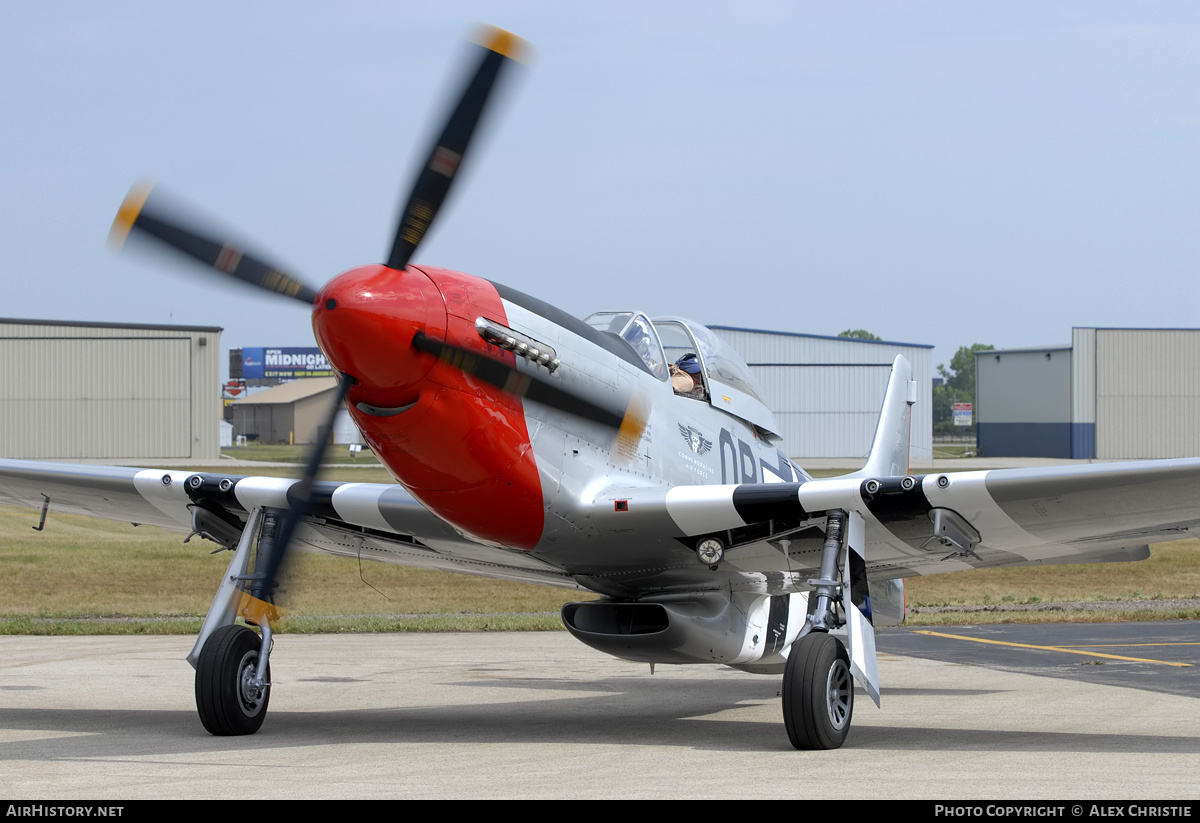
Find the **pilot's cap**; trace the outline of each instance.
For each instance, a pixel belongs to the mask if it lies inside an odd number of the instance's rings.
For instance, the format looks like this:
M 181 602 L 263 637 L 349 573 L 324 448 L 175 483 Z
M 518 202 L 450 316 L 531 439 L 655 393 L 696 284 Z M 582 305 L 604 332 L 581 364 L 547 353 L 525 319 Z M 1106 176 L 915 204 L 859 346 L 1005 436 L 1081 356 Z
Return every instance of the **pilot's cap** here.
M 700 374 L 701 370 L 701 365 L 696 353 L 687 353 L 681 357 L 676 361 L 676 365 L 682 370 L 690 374 L 695 375 Z

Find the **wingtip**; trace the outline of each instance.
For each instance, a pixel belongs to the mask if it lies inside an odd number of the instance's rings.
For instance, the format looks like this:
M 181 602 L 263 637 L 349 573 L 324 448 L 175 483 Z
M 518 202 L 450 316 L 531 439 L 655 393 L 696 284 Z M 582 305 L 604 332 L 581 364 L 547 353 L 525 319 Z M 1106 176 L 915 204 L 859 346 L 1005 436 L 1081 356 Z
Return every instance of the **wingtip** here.
M 131 189 L 122 203 L 110 229 L 109 236 L 109 246 L 115 250 L 121 249 L 131 229 L 141 212 L 148 197 L 154 186 L 153 181 L 146 180 L 136 183 Z
M 526 63 L 530 50 L 528 42 L 508 31 L 489 25 L 482 25 L 475 34 L 474 41 L 489 50 L 520 63 Z

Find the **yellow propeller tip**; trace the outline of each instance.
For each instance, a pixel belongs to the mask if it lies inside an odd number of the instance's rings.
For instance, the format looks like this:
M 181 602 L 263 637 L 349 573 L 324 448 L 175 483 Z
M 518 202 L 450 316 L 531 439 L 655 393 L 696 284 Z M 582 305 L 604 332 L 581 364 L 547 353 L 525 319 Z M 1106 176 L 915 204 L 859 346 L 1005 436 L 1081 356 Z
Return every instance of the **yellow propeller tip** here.
M 148 197 L 154 186 L 153 181 L 141 181 L 133 186 L 121 205 L 111 227 L 109 235 L 109 244 L 114 250 L 122 247 L 131 229 L 141 212 Z
M 473 40 L 488 49 L 510 59 L 519 62 L 525 62 L 530 49 L 527 41 L 505 30 L 484 24 L 477 33 Z

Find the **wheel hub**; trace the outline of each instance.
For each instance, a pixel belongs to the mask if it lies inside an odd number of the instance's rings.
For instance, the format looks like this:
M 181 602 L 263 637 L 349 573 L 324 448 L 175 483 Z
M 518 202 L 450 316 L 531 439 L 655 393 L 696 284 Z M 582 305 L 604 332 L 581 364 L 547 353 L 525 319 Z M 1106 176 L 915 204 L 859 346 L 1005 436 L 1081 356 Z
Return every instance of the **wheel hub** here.
M 239 702 L 243 713 L 250 717 L 257 715 L 262 708 L 264 691 L 263 687 L 256 683 L 258 653 L 254 651 L 248 651 L 242 658 L 239 664 L 239 675 L 238 692 Z
M 849 671 L 844 661 L 838 659 L 831 667 L 827 675 L 826 688 L 826 703 L 831 723 L 835 729 L 840 730 L 847 724 L 850 716 L 850 702 L 852 698 L 852 682 Z

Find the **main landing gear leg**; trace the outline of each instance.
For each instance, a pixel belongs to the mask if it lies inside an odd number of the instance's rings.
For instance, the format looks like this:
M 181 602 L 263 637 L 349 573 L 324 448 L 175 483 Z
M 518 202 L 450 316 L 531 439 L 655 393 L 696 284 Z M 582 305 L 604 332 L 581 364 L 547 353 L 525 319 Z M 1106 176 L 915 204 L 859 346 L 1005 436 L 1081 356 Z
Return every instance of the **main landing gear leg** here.
M 833 605 L 838 600 L 839 584 L 837 579 L 838 561 L 842 551 L 846 512 L 829 512 L 819 578 L 808 582 L 814 588 L 815 606 L 802 635 L 790 649 L 783 682 L 783 712 L 789 739 L 796 749 L 835 749 L 843 744 L 849 731 L 853 712 L 854 684 L 848 655 L 844 645 L 827 632 L 840 625 Z
M 272 643 L 269 621 L 261 621 L 262 637 L 250 628 L 235 624 L 243 594 L 241 584 L 248 579 L 249 561 L 257 538 L 258 557 L 262 558 L 277 528 L 279 519 L 275 511 L 256 508 L 250 513 L 237 548 L 208 613 L 194 648 L 187 658 L 196 670 L 195 699 L 201 722 L 211 734 L 220 736 L 252 734 L 260 728 L 265 718 L 270 696 L 270 675 L 269 656 Z

